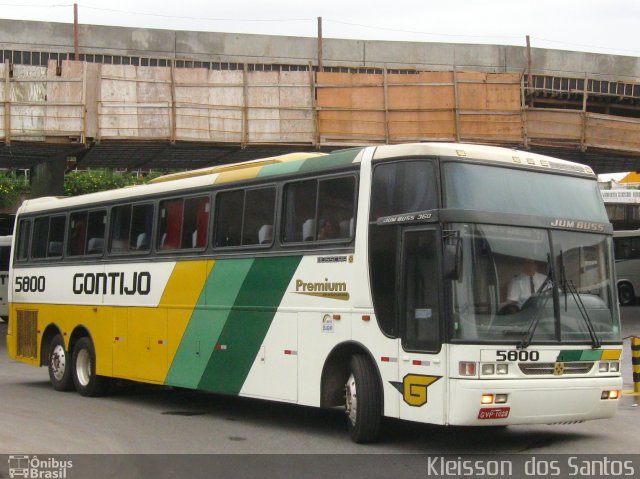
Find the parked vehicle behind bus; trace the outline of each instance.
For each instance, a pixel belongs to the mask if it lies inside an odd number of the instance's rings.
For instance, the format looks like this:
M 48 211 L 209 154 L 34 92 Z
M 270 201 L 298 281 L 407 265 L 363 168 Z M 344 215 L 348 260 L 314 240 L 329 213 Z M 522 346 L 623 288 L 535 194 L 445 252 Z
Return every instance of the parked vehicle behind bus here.
M 152 184 L 64 199 L 51 198 L 26 201 L 17 213 L 11 269 L 10 316 L 7 340 L 9 357 L 36 366 L 47 366 L 52 386 L 58 390 L 74 389 L 84 396 L 101 396 L 117 378 L 321 407 L 345 407 L 347 427 L 354 442 L 375 441 L 383 416 L 434 424 L 486 426 L 573 422 L 610 417 L 615 413 L 621 388 L 620 361 L 622 344 L 613 270 L 612 233 L 593 171 L 589 167 L 527 152 L 478 145 L 425 143 L 348 149 L 327 155 L 316 153 L 295 154 L 162 177 Z
M 10 255 L 12 236 L 0 236 L 0 319 L 7 321 L 8 319 L 8 295 L 9 273 Z
M 638 295 L 640 295 L 640 230 L 633 230 L 629 231 L 614 231 L 614 245 L 615 269 L 617 281 L 618 295 L 620 304 L 624 306 L 634 304 Z

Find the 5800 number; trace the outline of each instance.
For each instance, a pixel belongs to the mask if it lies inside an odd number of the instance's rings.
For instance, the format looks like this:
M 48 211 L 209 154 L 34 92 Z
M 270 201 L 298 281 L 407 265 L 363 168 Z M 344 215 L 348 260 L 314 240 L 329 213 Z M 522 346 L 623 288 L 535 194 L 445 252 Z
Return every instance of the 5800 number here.
M 15 293 L 26 292 L 45 292 L 45 276 L 15 276 Z
M 538 351 L 520 350 L 496 350 L 497 361 L 516 361 L 525 362 L 529 361 L 534 362 L 539 360 L 540 355 Z

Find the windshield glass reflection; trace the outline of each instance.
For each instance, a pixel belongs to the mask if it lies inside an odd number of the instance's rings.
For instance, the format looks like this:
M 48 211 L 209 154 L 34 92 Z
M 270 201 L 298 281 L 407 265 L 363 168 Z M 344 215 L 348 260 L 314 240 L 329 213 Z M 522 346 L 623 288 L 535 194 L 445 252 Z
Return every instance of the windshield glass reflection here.
M 462 267 L 457 279 L 452 281 L 453 327 L 453 339 L 507 342 L 525 347 L 532 342 L 576 341 L 598 343 L 602 341 L 619 339 L 619 329 L 612 300 L 612 277 L 609 256 L 610 240 L 603 235 L 504 226 L 464 224 L 453 227 L 461 232 Z

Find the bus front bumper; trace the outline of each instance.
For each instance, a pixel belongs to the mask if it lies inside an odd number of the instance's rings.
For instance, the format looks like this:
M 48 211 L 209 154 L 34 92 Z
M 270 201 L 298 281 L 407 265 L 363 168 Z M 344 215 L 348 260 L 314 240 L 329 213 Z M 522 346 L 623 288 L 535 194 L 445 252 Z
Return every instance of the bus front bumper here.
M 557 378 L 514 380 L 472 380 L 452 379 L 450 383 L 450 406 L 447 424 L 454 425 L 488 426 L 493 425 L 536 424 L 568 423 L 612 417 L 616 411 L 620 399 L 601 399 L 605 391 L 620 391 L 622 387 L 622 377 L 591 377 L 589 378 Z M 489 400 L 492 394 L 495 402 L 482 404 L 482 395 L 488 395 L 485 400 Z M 495 398 L 505 399 L 506 394 L 506 402 L 496 403 Z

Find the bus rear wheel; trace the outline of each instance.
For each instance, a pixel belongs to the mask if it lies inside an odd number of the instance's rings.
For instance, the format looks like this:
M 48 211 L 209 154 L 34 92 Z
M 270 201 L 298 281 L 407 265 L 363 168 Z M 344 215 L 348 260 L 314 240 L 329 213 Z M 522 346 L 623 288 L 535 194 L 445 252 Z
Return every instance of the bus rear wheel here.
M 78 340 L 74 348 L 73 353 L 72 370 L 73 382 L 77 391 L 83 396 L 92 397 L 102 396 L 108 392 L 110 384 L 109 378 L 96 375 L 96 359 L 94 346 L 90 338 L 85 337 Z
M 368 358 L 358 353 L 351 358 L 350 367 L 350 373 L 345 388 L 345 404 L 348 421 L 348 428 L 351 439 L 357 443 L 367 443 L 377 441 L 380 432 L 381 420 L 381 393 L 374 366 Z
M 48 370 L 51 384 L 56 391 L 68 391 L 72 390 L 74 385 L 71 370 L 71 357 L 68 353 L 65 348 L 63 337 L 59 333 L 51 339 L 48 358 Z
M 633 287 L 627 283 L 623 283 L 618 286 L 618 294 L 620 305 L 625 306 L 634 304 L 635 300 L 635 293 Z

